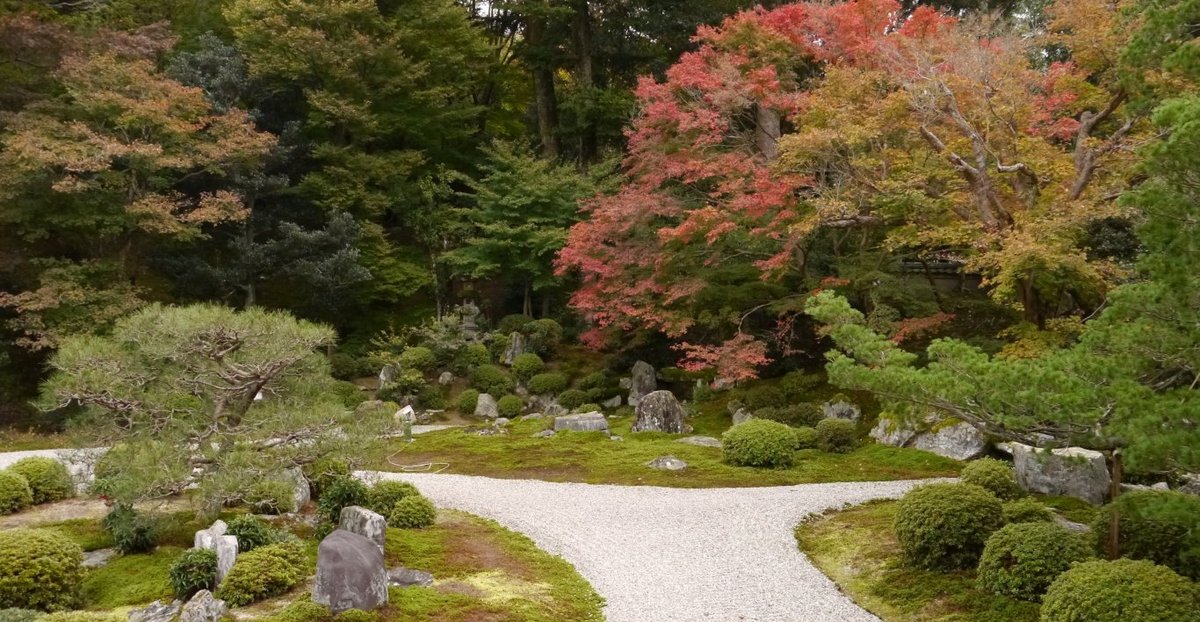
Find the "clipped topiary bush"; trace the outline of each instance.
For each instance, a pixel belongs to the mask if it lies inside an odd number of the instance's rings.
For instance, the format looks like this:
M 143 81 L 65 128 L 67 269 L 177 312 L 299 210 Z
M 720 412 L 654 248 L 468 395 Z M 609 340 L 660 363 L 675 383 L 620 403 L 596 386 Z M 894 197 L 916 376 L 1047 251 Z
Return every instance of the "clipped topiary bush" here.
M 365 484 L 355 478 L 348 476 L 334 478 L 324 492 L 317 505 L 318 514 L 328 523 L 337 524 L 340 519 L 340 514 L 343 508 L 350 506 L 366 506 L 369 502 L 368 490 Z
M 557 372 L 548 372 L 535 375 L 528 380 L 526 386 L 530 393 L 536 395 L 550 395 L 557 394 L 565 390 L 567 383 L 567 378 L 564 374 Z
M 559 394 L 557 399 L 557 403 L 568 410 L 572 410 L 585 403 L 589 400 L 586 392 L 576 389 L 568 389 Z
M 102 522 L 103 527 L 110 535 L 116 548 L 121 552 L 127 554 L 148 552 L 156 548 L 159 531 L 159 521 L 156 517 L 141 513 L 127 505 L 116 505 L 105 517 Z
M 270 525 L 265 521 L 253 515 L 241 515 L 231 519 L 228 523 L 227 533 L 237 537 L 239 553 L 247 552 L 256 548 L 274 543 L 280 540 L 280 534 Z
M 474 389 L 466 389 L 460 393 L 456 401 L 456 406 L 459 412 L 463 414 L 473 414 L 478 403 L 480 392 Z
M 812 449 L 818 447 L 818 432 L 812 427 L 803 426 L 801 427 L 793 428 L 793 433 L 795 437 L 795 449 L 799 450 L 804 449 Z
M 32 491 L 26 479 L 20 475 L 3 469 L 0 473 L 0 514 L 10 514 L 24 509 L 30 506 L 33 501 Z
M 963 469 L 960 476 L 961 481 L 978 485 L 990 491 L 1002 500 L 1011 500 L 1022 496 L 1023 492 L 1016 480 L 1012 466 L 1003 461 L 992 458 L 982 458 L 968 463 Z
M 598 389 L 606 389 L 612 384 L 607 374 L 603 371 L 597 371 L 588 374 L 579 379 L 576 383 L 576 388 L 586 391 Z
M 303 582 L 308 576 L 307 560 L 300 541 L 291 540 L 261 547 L 247 553 L 238 555 L 232 568 L 215 594 L 217 598 L 224 600 L 232 607 L 242 606 L 280 594 Z
M 540 356 L 534 353 L 528 352 L 519 355 L 514 358 L 511 368 L 513 373 L 519 380 L 523 382 L 527 381 L 536 375 L 543 372 L 545 368 L 545 364 Z
M 1039 600 L 1051 583 L 1074 563 L 1090 559 L 1091 553 L 1086 536 L 1072 532 L 1054 523 L 1019 523 L 1003 526 L 988 538 L 979 562 L 977 580 L 980 589 L 996 594 L 1031 601 Z
M 853 450 L 857 443 L 857 438 L 855 424 L 848 420 L 832 418 L 827 418 L 818 422 L 815 428 L 817 433 L 817 447 L 823 451 L 834 453 L 847 453 Z
M 432 503 L 423 496 L 416 495 L 406 497 L 397 502 L 388 516 L 388 525 L 397 528 L 423 528 L 434 524 L 436 517 L 436 510 Z
M 398 501 L 409 496 L 420 496 L 418 490 L 410 483 L 392 480 L 383 480 L 376 483 L 369 489 L 368 494 L 367 508 L 381 515 L 386 517 Z
M 524 407 L 523 399 L 515 395 L 506 395 L 497 400 L 497 409 L 501 417 L 514 418 L 520 414 Z
M 210 549 L 194 549 L 185 550 L 169 569 L 170 581 L 177 597 L 185 601 L 198 591 L 205 589 L 210 590 L 215 589 L 218 569 L 218 560 L 216 552 Z M 239 537 L 239 550 L 241 547 L 241 541 Z
M 753 412 L 755 418 L 772 420 L 789 425 L 813 427 L 825 417 L 819 404 L 807 402 L 802 402 L 780 407 L 761 408 Z
M 492 356 L 489 349 L 486 345 L 479 343 L 472 343 L 461 349 L 455 357 L 458 368 L 462 371 L 469 371 L 477 367 L 489 364 L 493 362 Z
M 1101 554 L 1106 553 L 1107 535 L 1112 514 L 1115 510 L 1119 517 L 1119 552 L 1122 557 L 1148 560 L 1169 567 L 1179 574 L 1200 581 L 1200 497 L 1176 491 L 1140 490 L 1122 494 L 1113 502 L 1104 506 L 1097 514 L 1091 526 L 1096 538 L 1096 551 Z
M 1003 504 L 1002 511 L 1003 520 L 1006 524 L 1025 523 L 1045 523 L 1054 521 L 1053 512 L 1043 504 L 1032 498 L 1023 498 L 1012 501 Z
M 74 496 L 75 490 L 74 481 L 66 465 L 60 461 L 49 457 L 28 457 L 17 461 L 7 469 L 24 477 L 27 481 L 31 490 L 34 504 L 39 504 L 61 500 Z
M 722 448 L 724 461 L 732 465 L 775 468 L 780 467 L 788 467 L 793 464 L 795 447 L 797 441 L 794 429 L 780 423 L 765 420 L 753 419 L 728 429 L 722 436 Z
M 512 392 L 515 387 L 515 383 L 512 377 L 504 368 L 491 364 L 476 367 L 471 373 L 472 386 L 481 392 L 493 395 L 504 395 Z
M 1111 561 L 1090 561 L 1077 564 L 1062 574 L 1051 584 L 1044 597 L 1041 612 L 1041 622 L 1195 622 L 1200 608 L 1200 595 L 1195 584 L 1166 567 L 1143 560 L 1118 559 Z
M 77 544 L 53 531 L 37 529 L 13 529 L 0 531 L 0 603 L 7 607 L 48 611 L 69 610 L 77 604 L 84 573 L 82 566 L 83 552 Z
M 371 612 L 355 609 L 352 609 L 341 612 L 333 618 L 334 622 L 378 622 L 379 618 L 377 612 Z
M 988 537 L 1002 525 L 1002 503 L 990 492 L 976 485 L 959 483 L 935 483 L 914 488 L 901 498 L 893 525 L 906 563 L 914 567 L 933 570 L 949 570 L 970 568 L 977 564 Z
M 401 368 L 415 370 L 422 372 L 427 372 L 434 368 L 436 364 L 436 357 L 434 352 L 430 348 L 422 346 L 411 346 L 404 349 L 397 358 Z
M 349 409 L 353 409 L 363 402 L 367 400 L 367 394 L 357 385 L 352 382 L 340 381 L 333 383 L 332 387 L 342 404 Z
M 564 331 L 561 325 L 553 319 L 544 318 L 530 322 L 523 327 L 527 338 L 528 347 L 532 350 L 545 356 L 550 355 L 560 344 L 564 335 Z
M 270 616 L 263 618 L 263 622 L 324 622 L 330 619 L 330 612 L 326 607 L 309 600 L 302 599 L 293 602 L 283 609 Z

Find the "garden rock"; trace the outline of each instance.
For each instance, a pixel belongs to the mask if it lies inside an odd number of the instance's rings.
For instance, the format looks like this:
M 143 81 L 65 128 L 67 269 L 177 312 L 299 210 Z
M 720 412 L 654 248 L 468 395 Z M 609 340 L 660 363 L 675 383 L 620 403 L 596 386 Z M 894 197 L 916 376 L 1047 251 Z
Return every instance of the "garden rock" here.
M 1197 495 L 1200 495 L 1200 474 L 1184 474 L 1181 478 L 1181 484 L 1178 490 L 1185 493 Z
M 99 568 L 107 565 L 117 554 L 116 549 L 110 548 L 106 548 L 84 553 L 82 565 L 85 568 Z
M 194 548 L 210 548 L 211 543 L 219 536 L 224 536 L 227 532 L 228 526 L 223 520 L 217 519 L 208 529 L 197 531 L 194 537 Z
M 618 408 L 622 405 L 623 401 L 622 397 L 618 395 L 601 402 L 601 406 L 607 409 L 613 409 Z
M 375 543 L 383 551 L 386 541 L 386 530 L 387 526 L 386 519 L 381 515 L 360 506 L 348 506 L 342 509 L 339 519 L 339 529 L 363 536 Z
M 596 412 L 587 413 L 559 416 L 554 419 L 554 431 L 570 430 L 580 432 L 607 431 L 609 426 L 607 420 L 602 413 Z
M 655 431 L 673 433 L 683 433 L 685 429 L 683 408 L 673 394 L 668 391 L 663 390 L 649 393 L 638 401 L 635 413 L 636 417 L 632 428 L 634 432 L 647 431 Z
M 159 600 L 156 600 L 146 607 L 142 609 L 130 611 L 128 618 L 129 622 L 174 622 L 179 614 L 182 606 L 181 602 L 177 600 L 170 603 L 165 603 Z
M 1043 450 L 1019 443 L 1005 443 L 997 446 L 1012 455 L 1017 482 L 1024 490 L 1043 494 L 1070 496 L 1084 500 L 1095 505 L 1103 505 L 1109 493 L 1110 479 L 1104 455 L 1099 452 L 1076 447 Z
M 503 417 L 499 417 L 492 423 L 496 427 L 503 427 L 509 425 L 510 419 Z
M 401 567 L 397 567 L 388 571 L 388 580 L 390 585 L 399 587 L 420 586 L 428 587 L 433 585 L 434 581 L 434 577 L 429 573 L 422 571 Z
M 659 470 L 676 471 L 680 471 L 687 468 L 688 464 L 684 461 L 670 455 L 657 458 L 646 465 L 651 468 Z
M 555 436 L 556 432 L 554 430 L 546 429 L 548 430 L 543 430 L 532 435 L 535 438 L 547 438 Z
M 985 454 L 987 449 L 987 441 L 985 436 L 975 427 L 965 422 L 959 422 L 952 425 L 943 425 L 932 430 L 918 435 L 913 444 L 915 448 L 958 460 L 968 460 L 979 457 Z
M 824 418 L 835 418 L 849 420 L 857 423 L 861 419 L 862 413 L 857 405 L 840 400 L 823 403 L 822 408 Z
M 395 366 L 389 364 L 383 366 L 378 376 L 379 382 L 379 389 L 385 389 L 395 378 L 396 370 Z
M 284 509 L 290 512 L 298 512 L 311 501 L 311 489 L 310 484 L 300 468 L 294 467 L 284 471 L 282 479 L 293 489 L 292 500 L 292 506 Z
M 541 413 L 532 413 L 530 414 L 524 415 L 519 418 L 520 421 L 535 419 L 541 419 L 545 416 Z
M 737 409 L 732 415 L 732 425 L 738 425 L 747 421 L 753 418 L 752 413 L 746 408 L 742 407 Z
M 543 414 L 547 417 L 557 417 L 569 414 L 566 408 L 556 403 L 550 403 L 544 410 Z
M 334 531 L 321 542 L 318 548 L 317 569 L 312 595 L 313 602 L 327 606 L 334 614 L 350 609 L 374 610 L 388 602 L 388 574 L 384 565 L 383 553 L 374 542 L 358 534 L 339 529 Z
M 657 390 L 657 384 L 654 367 L 643 361 L 637 361 L 632 368 L 630 382 L 630 392 L 627 400 L 629 405 L 636 406 L 639 404 L 640 400 Z
M 678 442 L 704 447 L 721 448 L 722 445 L 720 440 L 714 437 L 700 436 L 690 436 L 678 440 Z
M 612 441 L 622 441 L 624 440 L 622 436 L 616 435 L 610 435 L 609 440 Z
M 525 340 L 522 334 L 514 331 L 511 335 L 509 344 L 506 349 L 503 356 L 503 364 L 511 366 L 516 358 L 526 352 Z
M 1090 533 L 1090 526 L 1071 521 L 1055 513 L 1053 517 L 1055 523 L 1070 531 L 1077 533 Z
M 222 520 L 216 520 L 209 529 L 198 531 L 194 537 L 194 548 L 213 550 L 217 555 L 218 566 L 217 571 L 217 583 L 220 584 L 234 564 L 238 553 L 238 546 L 237 537 L 226 535 L 227 526 Z
M 484 418 L 493 419 L 497 418 L 499 414 L 497 402 L 495 398 L 489 394 L 485 393 L 481 393 L 478 398 L 477 404 L 474 413 L 475 416 Z
M 438 380 L 438 384 L 442 386 L 447 386 L 453 383 L 454 379 L 454 375 L 448 371 L 444 371 L 439 375 Z
M 619 388 L 623 390 L 627 390 L 631 389 L 632 385 L 632 378 L 621 378 L 619 381 Z
M 918 431 L 906 422 L 890 417 L 880 416 L 877 423 L 868 435 L 878 443 L 896 447 L 907 447 L 917 435 Z
M 217 622 L 228 613 L 228 607 L 224 600 L 216 599 L 209 590 L 200 590 L 182 608 L 178 622 Z

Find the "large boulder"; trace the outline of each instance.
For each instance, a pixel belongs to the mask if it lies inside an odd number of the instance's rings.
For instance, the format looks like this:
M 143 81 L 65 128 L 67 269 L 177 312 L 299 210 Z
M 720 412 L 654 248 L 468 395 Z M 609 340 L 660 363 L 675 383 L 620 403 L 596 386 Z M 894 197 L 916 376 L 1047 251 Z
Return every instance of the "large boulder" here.
M 498 404 L 496 399 L 488 393 L 483 393 L 479 395 L 474 413 L 476 417 L 491 419 L 496 419 L 499 415 Z
M 671 392 L 664 390 L 650 392 L 638 401 L 635 412 L 636 417 L 631 431 L 656 431 L 672 433 L 684 433 L 686 429 L 684 418 L 685 414 L 682 406 Z
M 146 607 L 141 609 L 136 609 L 129 612 L 128 617 L 129 622 L 174 622 L 179 614 L 182 606 L 181 602 L 177 600 L 169 603 L 160 600 L 156 600 Z
M 212 593 L 207 590 L 201 590 L 194 595 L 181 610 L 178 622 L 218 622 L 228 613 L 228 607 L 225 601 L 215 598 Z
M 987 440 L 985 435 L 973 426 L 964 422 L 942 418 L 936 415 L 929 415 L 920 423 L 885 415 L 881 415 L 876 425 L 868 434 L 879 443 L 899 447 L 911 447 L 959 460 L 968 460 L 983 456 L 987 450 Z
M 641 399 L 657 390 L 657 384 L 654 367 L 643 361 L 637 361 L 632 368 L 630 380 L 630 392 L 626 403 L 632 406 L 637 406 Z
M 209 529 L 197 531 L 194 536 L 194 548 L 213 550 L 217 556 L 217 585 L 221 583 L 233 566 L 239 550 L 237 538 L 226 534 L 227 526 L 223 521 L 217 519 Z
M 383 553 L 373 541 L 358 534 L 340 529 L 334 531 L 323 540 L 318 547 L 317 570 L 312 595 L 313 602 L 327 606 L 334 614 L 350 609 L 373 610 L 387 604 L 389 578 L 384 562 Z
M 602 413 L 598 412 L 585 413 L 559 416 L 554 418 L 554 431 L 570 430 L 580 432 L 603 431 L 608 431 L 609 428 L 607 420 Z
M 1075 447 L 1045 450 L 1018 443 L 1004 443 L 997 447 L 1012 455 L 1017 482 L 1024 490 L 1043 494 L 1069 496 L 1084 500 L 1095 505 L 1103 505 L 1109 494 L 1111 481 L 1104 455 L 1096 451 Z
M 376 544 L 381 550 L 385 549 L 387 524 L 385 517 L 364 507 L 358 506 L 348 506 L 343 508 L 340 514 L 338 528 L 367 538 Z

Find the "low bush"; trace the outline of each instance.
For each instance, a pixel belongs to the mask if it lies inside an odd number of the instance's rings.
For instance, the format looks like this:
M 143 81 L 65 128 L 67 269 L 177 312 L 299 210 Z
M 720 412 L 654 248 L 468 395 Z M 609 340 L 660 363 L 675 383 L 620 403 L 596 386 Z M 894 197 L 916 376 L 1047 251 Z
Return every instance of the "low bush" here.
M 24 509 L 30 506 L 33 501 L 32 491 L 26 479 L 19 474 L 4 470 L 0 472 L 0 514 L 10 514 Z
M 302 599 L 293 602 L 281 610 L 261 620 L 264 622 L 324 622 L 330 619 L 330 612 L 326 607 L 310 600 Z
M 611 384 L 609 377 L 604 371 L 596 371 L 580 378 L 576 383 L 576 388 L 585 391 L 589 391 L 597 389 L 608 389 Z
M 816 426 L 818 448 L 824 451 L 832 453 L 847 453 L 853 450 L 857 443 L 857 437 L 855 424 L 848 420 L 832 418 L 827 418 L 818 422 Z
M 586 392 L 576 389 L 568 389 L 559 394 L 557 398 L 557 403 L 568 410 L 572 410 L 588 402 L 588 397 Z
M 506 336 L 516 332 L 524 332 L 525 327 L 535 320 L 531 316 L 520 314 L 511 314 L 502 317 L 497 324 L 496 331 Z
M 789 425 L 814 427 L 824 416 L 820 405 L 809 402 L 802 402 L 780 407 L 761 408 L 753 412 L 755 418 L 771 420 Z
M 515 418 L 521 413 L 524 408 L 524 401 L 519 397 L 515 395 L 506 395 L 497 400 L 497 409 L 501 417 L 511 418 Z
M 376 371 L 367 359 L 357 358 L 349 354 L 341 352 L 336 352 L 329 359 L 331 370 L 331 375 L 340 380 L 353 380 L 357 378 L 371 376 Z
M 992 493 L 976 485 L 959 483 L 937 483 L 916 487 L 901 498 L 893 525 L 906 563 L 914 567 L 933 570 L 949 570 L 970 568 L 977 564 L 988 537 L 1002 525 L 1002 504 Z
M 1005 524 L 1028 523 L 1039 523 L 1054 522 L 1054 514 L 1050 509 L 1040 502 L 1032 498 L 1023 498 L 1003 503 L 1002 516 Z
M 379 618 L 378 613 L 355 609 L 351 609 L 342 612 L 334 617 L 333 622 L 378 622 Z
M 398 501 L 410 496 L 420 496 L 418 490 L 411 483 L 391 480 L 383 480 L 374 484 L 368 491 L 368 499 L 366 507 L 379 514 L 386 517 Z
M 697 403 L 702 403 L 710 401 L 715 397 L 715 392 L 707 382 L 699 382 L 693 386 L 692 397 L 693 401 Z
M 368 489 L 361 481 L 350 476 L 343 476 L 332 480 L 317 503 L 318 515 L 327 522 L 335 525 L 339 522 L 342 509 L 349 506 L 366 506 L 369 502 Z
M 530 393 L 536 395 L 553 395 L 564 391 L 567 385 L 567 378 L 564 374 L 557 372 L 547 372 L 534 375 L 527 381 L 526 386 Z
M 280 533 L 265 521 L 253 515 L 241 515 L 231 519 L 228 523 L 227 534 L 238 538 L 238 552 L 242 553 L 280 541 Z
M 494 395 L 504 395 L 513 391 L 515 383 L 510 374 L 502 367 L 492 364 L 487 364 L 475 368 L 471 373 L 471 379 L 472 387 L 483 393 Z
M 536 375 L 543 372 L 545 368 L 545 364 L 540 356 L 534 353 L 528 352 L 519 355 L 515 357 L 511 366 L 512 372 L 519 380 L 523 382 L 527 381 Z
M 459 370 L 468 372 L 473 369 L 480 366 L 489 364 L 493 362 L 492 356 L 489 349 L 486 345 L 479 343 L 474 343 L 468 345 L 460 350 L 455 357 L 455 361 Z
M 308 577 L 307 559 L 299 541 L 290 540 L 258 548 L 238 556 L 233 566 L 215 594 L 217 598 L 224 600 L 232 607 L 242 606 L 281 594 L 304 581 Z
M 349 463 L 343 459 L 330 456 L 326 456 L 307 465 L 303 469 L 303 473 L 310 483 L 312 497 L 319 499 L 334 480 L 350 476 L 351 470 Z
M 769 467 L 769 468 L 788 467 L 793 464 L 795 447 L 797 441 L 794 429 L 780 423 L 757 419 L 753 419 L 727 430 L 722 437 L 723 458 L 727 463 L 740 466 Z
M 822 380 L 821 375 L 809 373 L 797 370 L 788 373 L 781 377 L 778 383 L 778 387 L 782 391 L 786 398 L 792 401 L 797 401 L 801 400 L 807 396 L 811 390 L 821 384 Z
M 1088 559 L 1091 555 L 1086 536 L 1072 532 L 1054 523 L 1017 523 L 1004 526 L 992 534 L 987 540 L 979 562 L 977 580 L 980 589 L 996 594 L 1031 601 L 1039 600 L 1051 583 L 1074 563 Z
M 255 513 L 275 515 L 291 511 L 295 503 L 293 482 L 277 477 L 265 477 L 256 480 L 249 485 L 243 496 L 243 503 Z
M 79 546 L 59 533 L 47 530 L 19 529 L 0 531 L 0 603 L 7 607 L 48 611 L 71 610 L 78 602 L 84 574 L 82 566 L 83 552 Z
M 397 502 L 388 515 L 388 526 L 399 528 L 423 528 L 434 524 L 436 517 L 436 509 L 428 499 L 418 494 L 406 497 Z
M 416 401 L 419 406 L 426 409 L 440 410 L 446 408 L 448 402 L 442 386 L 428 383 L 424 383 L 416 390 L 415 395 Z
M 218 569 L 218 560 L 216 552 L 210 549 L 197 549 L 193 548 L 183 552 L 169 569 L 169 577 L 176 596 L 185 601 L 198 591 L 215 589 Z M 241 548 L 241 542 L 239 538 L 239 552 Z
M 581 405 L 574 409 L 575 411 L 580 413 L 601 412 L 604 410 L 599 404 L 589 402 Z
M 1077 564 L 1062 574 L 1051 584 L 1044 597 L 1041 612 L 1041 622 L 1195 622 L 1200 608 L 1200 593 L 1195 584 L 1166 567 L 1143 560 L 1118 559 L 1113 561 L 1090 561 Z
M 349 409 L 353 409 L 363 402 L 367 400 L 367 394 L 357 385 L 351 382 L 339 381 L 332 384 L 333 390 L 342 404 Z
M 429 348 L 422 346 L 411 346 L 404 349 L 397 358 L 401 368 L 415 370 L 422 372 L 427 372 L 433 369 L 436 364 L 436 357 L 434 352 Z
M 1012 500 L 1024 495 L 1018 484 L 1012 466 L 1003 461 L 992 458 L 982 458 L 968 463 L 963 469 L 960 476 L 961 481 L 978 485 L 990 491 L 1002 500 Z
M 474 389 L 466 389 L 459 394 L 456 401 L 456 407 L 461 414 L 473 414 L 478 404 L 480 392 Z
M 1106 552 L 1107 536 L 1112 513 L 1118 512 L 1119 553 L 1123 557 L 1148 560 L 1169 567 L 1179 574 L 1200 581 L 1200 497 L 1176 491 L 1142 490 L 1121 494 L 1115 501 L 1101 508 L 1091 526 L 1096 538 L 1096 551 L 1102 554 Z
M 777 387 L 768 385 L 749 388 L 741 392 L 740 400 L 752 411 L 757 411 L 764 408 L 779 408 L 787 405 L 788 401 L 787 397 L 782 390 Z
M 804 449 L 812 449 L 818 447 L 818 432 L 812 427 L 803 426 L 801 427 L 793 428 L 793 433 L 795 437 L 795 449 L 799 450 Z
M 159 531 L 159 521 L 156 517 L 139 512 L 128 505 L 118 504 L 112 508 L 102 521 L 102 525 L 111 537 L 115 547 L 121 552 L 127 554 L 148 552 L 156 548 Z
M 7 469 L 24 477 L 27 481 L 31 490 L 34 504 L 39 504 L 62 500 L 74 496 L 75 490 L 75 484 L 71 474 L 66 465 L 60 461 L 49 457 L 28 457 L 17 461 Z
M 523 328 L 527 338 L 528 348 L 544 356 L 550 356 L 561 343 L 564 335 L 563 327 L 555 320 L 544 318 L 527 323 Z

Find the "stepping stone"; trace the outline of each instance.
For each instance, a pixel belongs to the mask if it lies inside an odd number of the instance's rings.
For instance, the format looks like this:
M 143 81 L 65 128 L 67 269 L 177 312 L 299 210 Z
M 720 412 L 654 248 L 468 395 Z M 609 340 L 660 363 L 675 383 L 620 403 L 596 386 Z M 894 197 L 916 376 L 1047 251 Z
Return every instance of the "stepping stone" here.
M 556 417 L 554 421 L 554 431 L 568 430 L 581 432 L 602 431 L 608 431 L 608 422 L 602 413 L 596 412 L 571 415 L 567 415 Z
M 680 471 L 688 467 L 687 463 L 673 456 L 663 456 L 652 461 L 647 464 L 650 468 L 661 470 L 674 471 Z
M 677 442 L 706 447 L 718 448 L 722 447 L 721 441 L 717 438 L 705 436 L 690 436 L 678 440 Z

